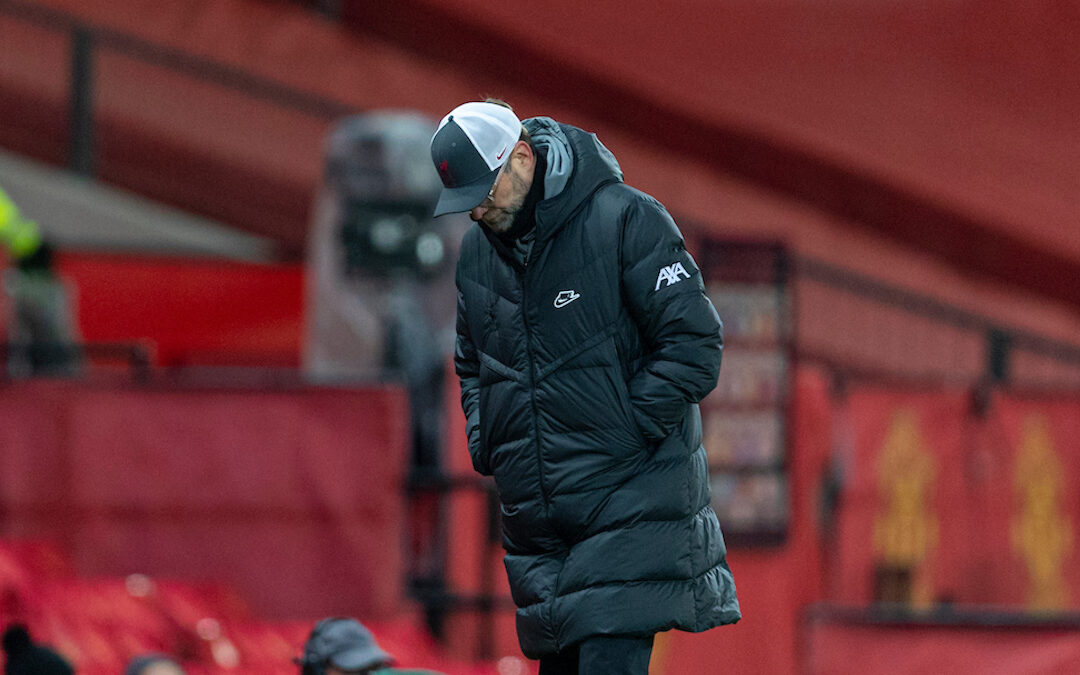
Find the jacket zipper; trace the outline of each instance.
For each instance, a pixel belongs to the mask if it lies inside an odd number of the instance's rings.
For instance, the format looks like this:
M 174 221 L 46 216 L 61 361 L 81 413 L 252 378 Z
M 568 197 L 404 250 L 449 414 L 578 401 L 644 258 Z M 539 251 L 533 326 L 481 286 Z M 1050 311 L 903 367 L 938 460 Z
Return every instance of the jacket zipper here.
M 542 458 L 538 419 L 538 410 L 536 400 L 536 384 L 535 379 L 536 375 L 532 345 L 531 328 L 527 317 L 528 297 L 527 270 L 523 264 L 520 270 L 522 289 L 522 317 L 526 334 L 526 348 L 529 370 L 529 386 L 533 428 L 539 481 L 541 494 L 545 507 L 550 507 L 550 499 L 547 489 Z

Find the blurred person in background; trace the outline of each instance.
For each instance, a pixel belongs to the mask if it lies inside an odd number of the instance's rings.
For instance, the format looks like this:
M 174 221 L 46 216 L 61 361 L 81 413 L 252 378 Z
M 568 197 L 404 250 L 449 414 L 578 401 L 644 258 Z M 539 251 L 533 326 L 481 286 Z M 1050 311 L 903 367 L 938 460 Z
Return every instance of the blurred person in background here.
M 6 192 L 0 186 L 0 241 L 6 249 L 9 259 L 13 261 L 17 261 L 30 254 L 37 248 L 41 241 L 41 237 L 36 223 L 23 217 L 18 207 Z
M 33 641 L 26 626 L 16 623 L 5 630 L 2 637 L 2 646 L 5 656 L 4 675 L 73 675 L 74 671 L 70 664 L 54 651 L 46 646 L 37 644 Z
M 432 671 L 422 670 L 405 670 L 388 667 L 396 661 L 394 657 L 379 647 L 370 631 L 355 619 L 344 617 L 332 617 L 321 620 L 313 629 L 304 647 L 303 656 L 295 661 L 300 667 L 300 675 L 335 675 L 346 674 L 375 675 L 384 673 L 388 675 L 440 675 Z
M 470 456 L 477 472 L 494 476 L 500 498 L 506 570 L 517 609 L 517 633 L 525 656 L 540 660 L 540 675 L 572 673 L 633 675 L 647 673 L 655 633 L 674 628 L 696 632 L 737 621 L 741 615 L 719 524 L 711 505 L 698 402 L 716 386 L 722 350 L 721 324 L 675 223 L 659 201 L 624 184 L 617 160 L 595 135 L 544 116 L 520 121 L 505 102 L 490 99 L 462 104 L 444 117 L 431 141 L 431 157 L 444 186 L 434 215 L 465 211 L 476 224 L 464 237 L 457 266 L 458 310 L 455 367 L 460 378 Z
M 167 656 L 156 654 L 148 654 L 135 657 L 128 665 L 123 675 L 185 675 L 184 671 L 177 663 Z
M 73 318 L 71 292 L 55 272 L 52 246 L 42 236 L 36 223 L 23 217 L 11 198 L 0 188 L 0 239 L 13 266 L 4 272 L 3 282 L 9 305 L 6 317 L 8 350 L 7 356 L 9 373 L 14 376 L 48 375 L 55 376 L 68 376 L 76 374 L 80 358 L 77 347 L 78 337 Z

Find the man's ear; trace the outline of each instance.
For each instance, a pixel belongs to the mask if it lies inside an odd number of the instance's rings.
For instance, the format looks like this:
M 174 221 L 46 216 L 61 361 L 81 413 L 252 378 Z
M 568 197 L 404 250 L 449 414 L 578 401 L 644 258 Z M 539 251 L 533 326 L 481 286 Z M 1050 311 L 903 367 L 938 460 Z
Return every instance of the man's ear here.
M 512 157 L 518 160 L 521 165 L 521 168 L 525 169 L 532 168 L 535 162 L 535 155 L 531 147 L 527 142 L 519 140 L 515 145 L 512 152 Z

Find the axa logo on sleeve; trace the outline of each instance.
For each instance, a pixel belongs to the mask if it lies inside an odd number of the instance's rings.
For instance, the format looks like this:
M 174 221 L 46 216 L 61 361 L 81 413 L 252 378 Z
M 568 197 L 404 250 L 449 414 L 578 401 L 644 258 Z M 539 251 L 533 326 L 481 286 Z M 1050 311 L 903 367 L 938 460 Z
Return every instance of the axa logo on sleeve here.
M 654 291 L 660 290 L 662 282 L 665 286 L 669 286 L 682 280 L 682 278 L 689 279 L 690 276 L 683 266 L 681 262 L 676 262 L 668 266 L 661 268 L 658 275 Z
M 558 293 L 553 303 L 555 308 L 562 308 L 580 297 L 580 294 L 573 290 L 563 290 Z

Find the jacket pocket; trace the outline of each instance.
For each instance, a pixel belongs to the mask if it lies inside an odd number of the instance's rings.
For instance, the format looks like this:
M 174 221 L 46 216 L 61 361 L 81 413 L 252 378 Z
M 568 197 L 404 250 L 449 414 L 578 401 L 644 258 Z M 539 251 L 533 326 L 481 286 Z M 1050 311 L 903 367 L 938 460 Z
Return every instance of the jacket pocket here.
M 632 437 L 637 440 L 637 446 L 641 449 L 646 449 L 651 445 L 638 425 L 629 393 L 628 382 L 625 378 L 623 364 L 621 363 L 614 337 L 609 340 L 609 345 L 612 353 L 615 357 L 615 363 L 612 367 L 612 378 L 616 392 L 620 410 L 620 416 Z

